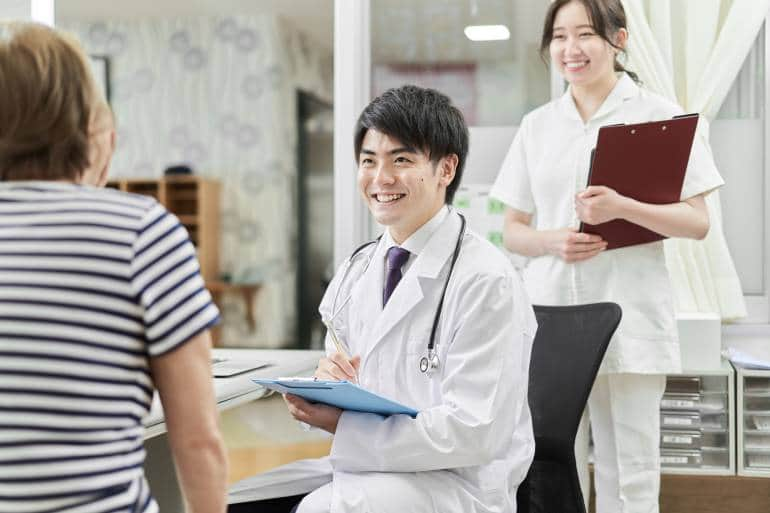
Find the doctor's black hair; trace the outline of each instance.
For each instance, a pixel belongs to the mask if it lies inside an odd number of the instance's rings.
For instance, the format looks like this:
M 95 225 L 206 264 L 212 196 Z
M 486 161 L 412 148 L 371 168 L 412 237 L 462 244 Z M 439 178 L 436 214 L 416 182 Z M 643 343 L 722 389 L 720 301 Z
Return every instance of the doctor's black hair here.
M 626 52 L 625 48 L 619 47 L 613 43 L 612 38 L 620 28 L 627 29 L 626 13 L 620 0 L 553 0 L 550 5 L 546 14 L 542 34 L 540 48 L 541 57 L 545 60 L 553 37 L 553 27 L 556 15 L 561 8 L 572 2 L 576 2 L 582 4 L 594 29 L 598 35 L 614 48 L 622 53 Z M 614 71 L 619 72 L 624 72 L 637 84 L 641 83 L 637 74 L 626 69 L 616 58 L 614 64 Z
M 411 85 L 406 85 L 398 88 L 392 88 L 370 102 L 362 112 L 357 122 L 354 133 L 354 158 L 358 161 L 361 151 L 364 137 L 369 129 L 374 129 L 398 141 L 405 146 L 424 151 L 434 165 L 443 157 L 453 154 L 457 155 L 458 161 L 454 178 L 446 190 L 445 204 L 451 204 L 455 193 L 460 184 L 469 146 L 468 129 L 462 114 L 451 102 L 447 96 L 435 90 Z

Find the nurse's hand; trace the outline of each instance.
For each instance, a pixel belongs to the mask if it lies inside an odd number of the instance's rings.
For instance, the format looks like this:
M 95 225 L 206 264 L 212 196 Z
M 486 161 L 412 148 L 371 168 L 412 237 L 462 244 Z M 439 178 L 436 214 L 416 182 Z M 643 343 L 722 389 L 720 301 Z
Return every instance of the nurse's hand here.
M 346 380 L 354 383 L 358 382 L 357 377 L 361 359 L 358 355 L 353 357 L 349 360 L 339 352 L 335 352 L 328 358 L 321 358 L 318 366 L 314 374 L 316 378 L 325 380 L 340 381 Z
M 291 394 L 284 394 L 283 397 L 290 413 L 295 419 L 326 431 L 332 434 L 336 432 L 337 427 L 342 410 L 338 408 L 322 404 L 308 402 L 302 398 Z
M 607 243 L 599 235 L 584 233 L 579 233 L 576 228 L 566 228 L 562 229 L 542 232 L 545 236 L 545 252 L 563 259 L 566 263 L 571 263 L 586 260 L 595 256 L 606 249 Z
M 594 225 L 600 224 L 620 218 L 624 217 L 625 206 L 627 198 L 621 195 L 611 188 L 603 186 L 589 186 L 585 190 L 578 193 L 575 198 L 575 203 L 577 216 L 582 222 Z

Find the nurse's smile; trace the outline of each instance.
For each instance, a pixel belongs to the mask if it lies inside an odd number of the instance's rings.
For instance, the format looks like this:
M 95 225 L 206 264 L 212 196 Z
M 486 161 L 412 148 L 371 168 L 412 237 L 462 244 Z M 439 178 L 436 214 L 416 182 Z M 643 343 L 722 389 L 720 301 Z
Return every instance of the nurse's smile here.
M 565 69 L 571 72 L 576 72 L 584 70 L 590 62 L 589 60 L 582 60 L 580 61 L 574 61 L 564 62 Z

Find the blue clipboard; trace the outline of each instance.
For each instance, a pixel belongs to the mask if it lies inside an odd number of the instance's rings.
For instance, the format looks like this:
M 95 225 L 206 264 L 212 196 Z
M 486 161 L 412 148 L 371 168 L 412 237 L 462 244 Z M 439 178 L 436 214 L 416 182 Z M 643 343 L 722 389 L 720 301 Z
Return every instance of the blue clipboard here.
M 378 414 L 386 416 L 398 414 L 405 414 L 415 418 L 418 411 L 366 390 L 348 381 L 329 381 L 304 378 L 280 378 L 278 379 L 253 379 L 252 381 L 269 389 L 302 397 L 312 402 L 322 403 L 337 407 L 344 410 Z

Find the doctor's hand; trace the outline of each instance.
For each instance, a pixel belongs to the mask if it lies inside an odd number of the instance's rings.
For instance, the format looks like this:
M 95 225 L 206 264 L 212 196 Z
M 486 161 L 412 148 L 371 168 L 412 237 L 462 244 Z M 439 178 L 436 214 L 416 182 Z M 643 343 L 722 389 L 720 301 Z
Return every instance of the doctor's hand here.
M 595 256 L 606 249 L 607 243 L 598 235 L 578 232 L 576 228 L 572 227 L 555 230 L 550 230 L 542 232 L 544 237 L 543 241 L 545 253 L 556 256 L 568 263 L 586 260 Z
M 341 409 L 327 405 L 315 403 L 311 403 L 297 396 L 289 394 L 284 394 L 283 397 L 288 407 L 290 414 L 297 420 L 318 428 L 322 429 L 332 434 L 336 432 L 337 427 L 342 411 Z
M 604 186 L 590 186 L 575 195 L 575 207 L 578 218 L 583 222 L 594 225 L 600 224 L 620 218 L 624 218 L 625 207 L 629 198 L 623 196 L 612 189 Z
M 339 352 L 335 352 L 328 358 L 321 358 L 314 374 L 315 378 L 326 380 L 341 381 L 346 380 L 354 383 L 358 382 L 357 377 L 361 359 L 357 354 L 349 360 Z

